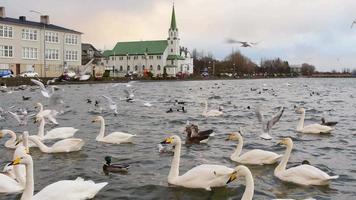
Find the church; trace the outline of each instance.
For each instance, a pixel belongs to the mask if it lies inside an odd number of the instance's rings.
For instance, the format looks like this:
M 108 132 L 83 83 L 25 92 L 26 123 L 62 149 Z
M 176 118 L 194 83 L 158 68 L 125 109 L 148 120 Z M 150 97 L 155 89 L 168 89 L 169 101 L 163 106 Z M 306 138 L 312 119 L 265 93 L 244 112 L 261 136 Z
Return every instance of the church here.
M 176 21 L 175 10 L 173 5 L 170 27 L 168 33 L 168 38 L 165 40 L 143 41 L 118 42 L 112 50 L 103 51 L 104 58 L 103 63 L 106 67 L 106 69 L 114 71 L 116 76 L 134 75 L 141 76 L 167 77 L 186 76 L 193 74 L 193 59 L 187 48 L 180 46 L 180 41 L 178 29 Z

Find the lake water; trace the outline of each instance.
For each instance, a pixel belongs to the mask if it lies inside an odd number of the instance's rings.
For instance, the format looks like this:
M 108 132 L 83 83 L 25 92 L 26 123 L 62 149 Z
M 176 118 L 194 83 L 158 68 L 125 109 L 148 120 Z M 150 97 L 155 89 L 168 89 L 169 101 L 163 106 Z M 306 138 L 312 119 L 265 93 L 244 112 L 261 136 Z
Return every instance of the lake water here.
M 206 144 L 188 146 L 182 145 L 180 171 L 181 175 L 193 167 L 202 164 L 219 164 L 231 167 L 238 165 L 229 159 L 236 146 L 235 142 L 225 140 L 228 134 L 242 128 L 245 145 L 242 152 L 257 148 L 284 154 L 285 148 L 276 145 L 281 137 L 291 137 L 295 143 L 288 166 L 294 166 L 308 159 L 311 164 L 330 174 L 338 174 L 340 178 L 332 182 L 330 186 L 316 187 L 305 187 L 282 182 L 272 174 L 276 165 L 264 166 L 249 166 L 255 181 L 255 199 L 267 199 L 282 198 L 305 199 L 303 198 L 350 200 L 356 196 L 356 127 L 355 123 L 356 107 L 356 79 L 297 79 L 290 79 L 211 81 L 161 82 L 137 82 L 132 85 L 136 89 L 135 98 L 151 102 L 154 107 L 145 107 L 142 102 L 128 103 L 119 99 L 123 97 L 124 84 L 118 87 L 107 89 L 111 84 L 80 85 L 69 85 L 61 86 L 64 90 L 63 97 L 66 104 L 66 112 L 58 117 L 59 126 L 74 127 L 80 129 L 75 136 L 84 140 L 86 144 L 80 152 L 65 154 L 44 154 L 35 148 L 30 149 L 34 161 L 35 193 L 47 185 L 63 179 L 74 179 L 78 176 L 98 182 L 106 181 L 110 184 L 99 192 L 95 199 L 109 200 L 116 199 L 240 199 L 244 190 L 244 180 L 235 181 L 224 188 L 217 188 L 210 192 L 204 190 L 173 187 L 167 185 L 167 176 L 170 168 L 172 156 L 168 154 L 158 154 L 157 144 L 172 134 L 181 135 L 183 142 L 185 137 L 182 133 L 187 120 L 200 126 L 200 129 L 214 129 L 216 136 Z M 118 103 L 119 115 L 115 116 L 109 112 L 104 112 L 107 132 L 119 131 L 137 134 L 134 144 L 113 145 L 95 142 L 95 138 L 99 132 L 100 125 L 90 123 L 96 114 L 90 111 L 94 109 L 94 105 L 86 103 L 86 99 L 100 99 L 100 103 L 106 110 L 105 100 L 98 96 L 110 94 Z M 331 135 L 325 136 L 299 134 L 295 131 L 299 117 L 294 111 L 294 106 L 302 106 L 306 108 L 306 124 L 319 123 L 322 116 L 331 121 L 338 121 L 336 128 Z M 0 93 L 0 107 L 7 108 L 11 106 L 24 107 L 35 113 L 34 106 L 35 102 L 42 102 L 47 105 L 47 100 L 37 91 L 26 90 L 8 94 Z M 274 126 L 272 132 L 273 140 L 267 141 L 258 138 L 261 129 L 254 112 L 255 105 L 260 105 L 267 116 L 277 112 L 279 105 L 286 108 L 280 122 Z M 102 170 L 105 155 L 112 155 L 116 162 L 129 163 L 131 166 L 128 174 L 115 174 L 105 175 Z M 6 120 L 0 121 L 0 128 L 13 130 L 18 133 L 28 129 L 31 134 L 37 134 L 37 126 L 30 121 L 28 126 L 19 126 L 9 115 Z M 205 119 L 201 114 L 204 107 L 202 103 L 206 98 L 209 102 L 209 108 L 224 107 L 224 116 Z M 186 106 L 188 113 L 165 113 L 175 99 L 188 102 Z M 0 166 L 12 158 L 13 151 L 5 148 L 3 144 L 9 137 L 0 140 Z M 20 195 L 0 195 L 0 199 L 20 199 Z M 28 101 L 22 101 L 22 95 L 33 97 Z M 256 91 L 250 90 L 257 87 Z

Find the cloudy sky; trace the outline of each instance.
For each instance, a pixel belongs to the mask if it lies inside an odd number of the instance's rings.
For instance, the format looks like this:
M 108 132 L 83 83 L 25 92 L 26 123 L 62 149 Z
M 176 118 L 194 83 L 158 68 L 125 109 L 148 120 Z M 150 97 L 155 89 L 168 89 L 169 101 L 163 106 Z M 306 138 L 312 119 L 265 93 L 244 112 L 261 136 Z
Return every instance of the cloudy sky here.
M 182 45 L 192 49 L 204 50 L 205 53 L 212 52 L 217 59 L 222 59 L 234 49 L 240 51 L 257 62 L 263 59 L 280 57 L 287 60 L 292 64 L 299 64 L 303 62 L 313 63 L 319 71 L 347 68 L 356 68 L 356 25 L 354 29 L 350 28 L 352 22 L 356 17 L 356 0 L 175 0 L 177 23 L 180 33 Z M 168 0 L 1 0 L 0 6 L 6 7 L 6 16 L 11 17 L 17 17 L 21 15 L 26 15 L 28 19 L 37 21 L 39 17 L 28 10 L 36 10 L 49 15 L 51 23 L 84 32 L 83 42 L 90 42 L 100 49 L 111 49 L 117 41 L 145 40 L 166 39 L 170 21 L 172 1 Z M 254 48 L 241 48 L 237 45 L 225 44 L 226 37 L 244 41 L 261 42 Z

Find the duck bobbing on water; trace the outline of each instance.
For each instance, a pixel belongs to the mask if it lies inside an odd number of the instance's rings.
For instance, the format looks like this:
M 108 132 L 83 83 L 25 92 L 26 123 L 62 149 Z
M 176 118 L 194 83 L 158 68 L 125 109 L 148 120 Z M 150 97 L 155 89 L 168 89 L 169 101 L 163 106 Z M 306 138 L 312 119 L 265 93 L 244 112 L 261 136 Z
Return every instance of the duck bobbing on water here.
M 321 123 L 322 121 L 321 125 L 328 126 L 334 126 L 339 122 L 326 122 L 325 118 L 321 118 Z
M 188 123 L 185 129 L 185 132 L 187 136 L 186 139 L 186 143 L 189 144 L 195 143 L 197 144 L 207 142 L 207 141 L 213 132 L 211 129 L 203 131 L 199 131 L 199 130 L 198 126 L 194 124 L 190 124 Z
M 128 164 L 111 164 L 112 160 L 112 157 L 110 156 L 106 156 L 105 158 L 105 162 L 106 162 L 103 166 L 103 170 L 107 175 L 109 172 L 114 173 L 123 173 L 128 172 L 129 166 Z

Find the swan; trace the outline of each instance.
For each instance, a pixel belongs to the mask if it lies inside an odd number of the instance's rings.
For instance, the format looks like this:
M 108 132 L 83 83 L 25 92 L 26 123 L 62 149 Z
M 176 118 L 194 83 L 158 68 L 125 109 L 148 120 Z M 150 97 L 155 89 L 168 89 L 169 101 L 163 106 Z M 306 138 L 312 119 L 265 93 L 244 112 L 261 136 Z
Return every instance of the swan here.
M 296 110 L 296 113 L 301 114 L 301 117 L 297 127 L 297 132 L 304 133 L 316 134 L 323 133 L 329 133 L 333 130 L 331 127 L 318 124 L 313 124 L 305 126 L 304 125 L 305 113 L 305 109 L 304 108 L 300 108 Z
M 288 138 L 284 138 L 278 143 L 281 145 L 286 145 L 287 148 L 285 153 L 282 158 L 282 160 L 279 164 L 274 171 L 274 175 L 278 178 L 283 181 L 295 183 L 301 185 L 309 186 L 310 185 L 328 185 L 331 180 L 339 178 L 336 176 L 331 176 L 327 174 L 319 169 L 311 165 L 305 164 L 301 165 L 287 169 L 286 170 L 286 166 L 290 156 L 293 147 L 293 143 L 292 139 Z
M 233 173 L 234 169 L 221 165 L 211 165 L 205 164 L 197 166 L 191 169 L 184 174 L 183 175 L 179 175 L 180 154 L 181 150 L 181 140 L 179 136 L 175 135 L 167 138 L 161 144 L 172 144 L 174 147 L 174 154 L 172 162 L 170 171 L 168 177 L 168 183 L 173 185 L 180 186 L 188 188 L 201 188 L 211 192 L 211 187 L 220 187 L 225 186 L 228 180 L 231 173 Z
M 15 193 L 19 193 L 23 191 L 24 189 L 24 187 L 18 182 L 14 179 L 9 176 L 6 175 L 2 173 L 0 173 L 0 193 L 10 194 Z
M 29 154 L 29 146 L 28 139 L 29 135 L 28 131 L 24 131 L 21 138 L 21 135 L 18 141 L 19 143 L 13 155 L 13 159 L 16 159 L 17 157 L 21 157 L 26 154 Z M 16 179 L 20 184 L 23 187 L 25 187 L 26 179 L 26 170 L 24 165 L 15 165 L 17 166 L 13 166 L 14 174 L 16 178 Z
M 12 137 L 7 141 L 6 141 L 4 145 L 6 148 L 15 149 L 17 145 L 17 138 L 16 133 L 11 130 L 9 130 L 3 129 L 5 130 L 0 130 L 0 138 L 1 138 L 7 135 L 8 134 Z
M 36 144 L 41 151 L 41 152 L 46 153 L 67 153 L 71 152 L 80 151 L 84 145 L 84 141 L 81 139 L 76 138 L 64 139 L 57 142 L 50 147 L 47 146 L 36 137 L 30 136 L 29 135 L 29 140 Z
M 242 200 L 252 200 L 254 195 L 254 180 L 250 170 L 245 166 L 241 165 L 235 168 L 233 173 L 231 174 L 227 184 L 231 182 L 236 179 L 239 179 L 240 176 L 243 176 L 245 179 L 245 186 L 246 184 L 245 190 L 241 199 Z
M 202 114 L 203 116 L 208 117 L 217 117 L 223 115 L 223 112 L 218 110 L 212 110 L 208 111 L 208 103 L 206 99 L 205 102 L 205 109 Z
M 64 180 L 51 184 L 47 186 L 35 195 L 34 194 L 34 185 L 33 162 L 31 155 L 23 155 L 25 156 L 19 157 L 12 161 L 12 165 L 24 164 L 26 167 L 26 184 L 23 194 L 22 192 L 21 200 L 61 200 L 65 199 L 72 200 L 81 200 L 94 198 L 95 195 L 104 187 L 109 183 L 106 182 L 95 184 L 92 180 L 86 181 L 79 177 L 75 180 Z
M 69 138 L 74 136 L 74 134 L 79 130 L 72 127 L 62 127 L 53 129 L 49 131 L 48 130 L 46 134 L 44 134 L 45 120 L 42 116 L 38 118 L 40 123 L 38 130 L 38 134 L 37 135 L 40 140 L 45 140 L 60 139 L 64 139 Z
M 255 111 L 256 115 L 258 119 L 258 121 L 262 123 L 262 128 L 263 134 L 262 134 L 259 136 L 263 139 L 270 140 L 273 138 L 270 135 L 270 131 L 273 126 L 278 122 L 283 114 L 284 110 L 284 107 L 281 107 L 279 111 L 269 120 L 265 120 L 262 113 L 261 114 L 260 107 L 256 107 L 258 108 Z
M 48 110 L 50 109 L 45 110 L 43 109 L 43 105 L 41 103 L 37 103 L 35 107 L 36 108 L 38 107 L 39 108 L 39 112 L 37 113 L 35 117 L 36 117 L 35 123 L 36 122 L 38 121 L 40 117 L 44 117 L 51 121 L 53 123 L 57 125 L 58 125 L 58 123 L 56 119 L 55 118 L 56 114 L 57 116 L 59 112 L 55 110 Z
M 96 141 L 107 143 L 117 144 L 126 143 L 132 143 L 133 141 L 133 139 L 136 135 L 120 132 L 115 132 L 111 133 L 108 135 L 104 136 L 105 132 L 105 121 L 103 117 L 102 116 L 98 116 L 91 122 L 95 123 L 96 122 L 100 122 L 101 124 L 101 126 L 99 134 L 96 138 Z
M 230 157 L 231 160 L 242 164 L 255 165 L 273 164 L 277 162 L 278 159 L 282 157 L 282 155 L 277 154 L 273 152 L 258 149 L 254 149 L 247 152 L 241 155 L 240 154 L 242 150 L 243 146 L 243 138 L 240 133 L 233 133 L 229 135 L 228 140 L 237 140 L 239 141 L 237 147 L 235 151 Z

